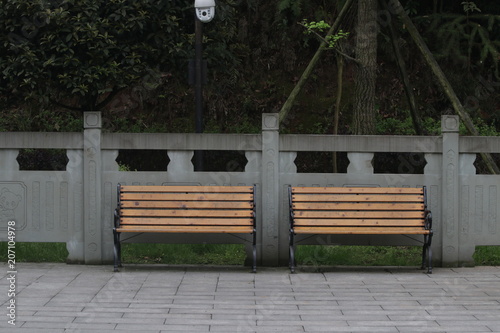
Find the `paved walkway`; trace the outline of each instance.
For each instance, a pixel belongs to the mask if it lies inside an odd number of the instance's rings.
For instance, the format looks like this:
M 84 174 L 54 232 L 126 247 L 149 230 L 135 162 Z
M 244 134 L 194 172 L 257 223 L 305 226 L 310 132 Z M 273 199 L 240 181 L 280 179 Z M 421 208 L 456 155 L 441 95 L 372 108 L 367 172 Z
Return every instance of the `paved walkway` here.
M 260 268 L 257 274 L 249 273 L 248 269 L 220 267 L 215 268 L 151 266 L 126 266 L 120 273 L 112 273 L 112 266 L 83 266 L 60 264 L 18 264 L 15 283 L 11 286 L 7 265 L 3 262 L 0 266 L 0 303 L 3 309 L 0 324 L 0 332 L 108 332 L 112 330 L 152 332 L 417 332 L 500 332 L 500 267 L 483 267 L 450 269 L 436 268 L 431 276 L 418 270 L 403 268 L 336 268 L 324 273 L 300 272 L 292 275 L 285 269 Z M 9 287 L 15 287 L 15 331 L 9 323 Z

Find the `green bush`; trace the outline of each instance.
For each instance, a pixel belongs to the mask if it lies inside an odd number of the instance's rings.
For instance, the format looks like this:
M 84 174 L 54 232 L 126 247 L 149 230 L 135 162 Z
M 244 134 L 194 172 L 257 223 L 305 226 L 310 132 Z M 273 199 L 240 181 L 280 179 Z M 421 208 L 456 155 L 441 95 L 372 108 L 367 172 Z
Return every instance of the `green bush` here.
M 413 123 L 408 110 L 405 110 L 400 113 L 399 117 L 382 117 L 378 115 L 376 126 L 377 134 L 380 135 L 416 135 L 415 131 L 413 127 Z M 494 123 L 488 124 L 483 118 L 478 117 L 473 119 L 476 128 L 481 136 L 499 136 L 500 132 L 496 128 L 496 124 Z M 422 124 L 425 134 L 426 135 L 441 135 L 441 119 L 434 119 L 430 117 L 426 117 L 422 120 Z M 460 135 L 467 135 L 469 134 L 463 122 L 460 122 L 459 129 Z

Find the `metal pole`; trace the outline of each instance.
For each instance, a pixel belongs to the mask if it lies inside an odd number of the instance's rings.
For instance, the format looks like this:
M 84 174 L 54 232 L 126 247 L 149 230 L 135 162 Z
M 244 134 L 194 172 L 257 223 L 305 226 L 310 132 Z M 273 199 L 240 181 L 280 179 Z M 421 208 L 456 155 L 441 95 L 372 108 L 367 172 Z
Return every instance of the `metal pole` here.
M 204 128 L 203 123 L 203 90 L 202 58 L 203 48 L 202 44 L 203 40 L 203 23 L 195 16 L 195 129 L 196 133 L 203 133 Z M 203 151 L 195 151 L 195 171 L 203 171 Z

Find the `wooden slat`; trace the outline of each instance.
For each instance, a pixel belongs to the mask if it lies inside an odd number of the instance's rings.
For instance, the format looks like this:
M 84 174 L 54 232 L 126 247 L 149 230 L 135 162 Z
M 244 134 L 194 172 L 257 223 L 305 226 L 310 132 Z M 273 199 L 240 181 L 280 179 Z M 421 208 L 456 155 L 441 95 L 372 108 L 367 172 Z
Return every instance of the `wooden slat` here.
M 249 217 L 253 216 L 253 211 L 247 210 L 181 210 L 175 210 L 141 209 L 127 209 L 125 210 L 121 210 L 120 215 L 123 216 L 162 217 L 201 217 L 199 218 L 208 217 Z
M 385 234 L 428 234 L 431 232 L 428 230 L 424 230 L 423 228 L 413 227 L 347 227 L 295 227 L 294 232 L 298 234 Z
M 120 203 L 122 209 L 131 208 L 167 208 L 190 209 L 205 209 L 203 208 L 212 209 L 253 209 L 253 202 L 247 201 L 239 201 L 235 202 L 231 201 L 228 202 L 224 201 L 143 201 L 135 200 L 133 201 L 123 201 Z
M 120 193 L 120 226 L 116 228 L 117 232 L 129 232 L 140 233 L 144 232 L 165 233 L 246 233 L 250 234 L 254 232 L 254 187 L 248 186 L 121 186 Z
M 173 226 L 127 226 L 129 225 L 117 228 L 117 232 L 154 232 L 177 233 L 253 233 L 253 227 L 239 226 Z
M 323 209 L 342 210 L 368 210 L 366 211 L 375 210 L 402 210 L 406 211 L 417 210 L 424 210 L 424 204 L 410 203 L 401 204 L 401 203 L 397 204 L 385 203 L 329 203 L 324 205 Z
M 145 186 L 125 185 L 121 185 L 121 192 L 147 192 L 180 193 L 222 193 L 253 193 L 253 186 Z
M 411 194 L 423 194 L 423 188 L 399 188 L 377 187 L 292 187 L 292 193 L 329 193 L 333 194 L 364 193 L 396 194 L 406 193 Z
M 368 210 L 360 211 L 334 210 L 330 210 L 332 211 L 328 211 L 328 218 L 385 218 L 389 219 L 398 218 L 422 218 L 423 220 L 425 214 L 422 210 L 408 211 L 366 211 Z M 294 210 L 294 216 L 297 220 L 299 218 L 312 217 L 318 217 L 315 211 L 310 211 Z
M 325 194 L 295 194 L 291 196 L 293 202 L 423 202 L 424 198 L 422 195 L 386 195 L 364 194 L 357 195 Z
M 423 227 L 425 223 L 423 219 L 296 219 L 294 225 L 295 227 L 308 226 L 358 226 L 362 227 L 371 226 L 379 227 L 394 226 L 406 226 Z
M 239 193 L 170 193 L 137 193 L 121 193 L 120 200 L 148 200 L 171 201 L 177 201 L 181 200 L 188 201 L 253 201 L 253 194 Z
M 253 225 L 253 220 L 248 218 L 229 219 L 219 218 L 202 219 L 198 218 L 160 218 L 138 217 L 122 217 L 120 220 L 120 226 L 129 225 L 187 225 L 185 226 L 199 225 L 203 226 L 204 225 L 231 225 L 240 226 Z

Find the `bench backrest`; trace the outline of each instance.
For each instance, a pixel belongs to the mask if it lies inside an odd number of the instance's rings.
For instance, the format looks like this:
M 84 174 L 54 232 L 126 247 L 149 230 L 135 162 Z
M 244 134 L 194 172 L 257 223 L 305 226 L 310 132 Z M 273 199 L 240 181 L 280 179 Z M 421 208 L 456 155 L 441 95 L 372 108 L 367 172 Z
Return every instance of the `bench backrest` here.
M 120 228 L 124 231 L 128 228 L 148 227 L 153 231 L 162 227 L 187 232 L 239 232 L 253 232 L 255 225 L 255 186 L 124 186 L 118 185 L 118 216 Z
M 428 213 L 426 206 L 426 188 L 391 188 L 369 187 L 290 187 L 289 192 L 292 228 L 298 233 L 305 233 L 309 232 L 320 233 L 323 227 L 326 233 L 332 232 L 339 233 L 403 233 L 402 228 L 406 228 L 404 233 L 426 233 L 429 228 L 426 217 Z

